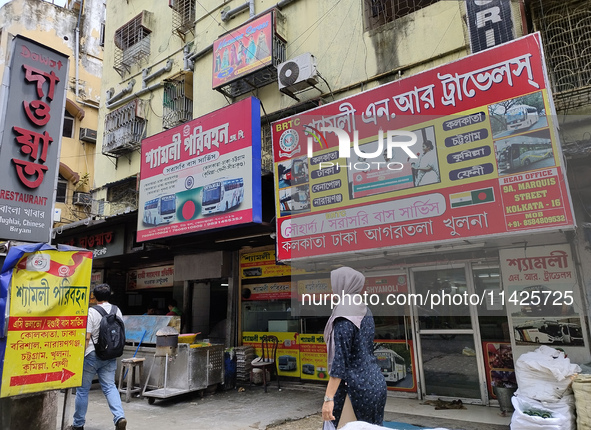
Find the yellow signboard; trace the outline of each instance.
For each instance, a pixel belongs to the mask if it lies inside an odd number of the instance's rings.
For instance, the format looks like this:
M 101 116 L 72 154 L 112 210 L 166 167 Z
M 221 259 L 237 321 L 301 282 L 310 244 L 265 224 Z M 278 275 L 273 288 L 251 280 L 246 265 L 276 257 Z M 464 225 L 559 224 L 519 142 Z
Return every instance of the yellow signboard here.
M 277 350 L 277 366 L 279 375 L 294 377 L 300 377 L 300 354 L 298 340 L 298 333 L 292 332 L 243 332 L 242 339 L 244 345 L 252 345 L 255 349 L 256 354 L 260 357 L 262 353 L 261 346 L 262 335 L 272 335 L 277 336 L 279 342 Z
M 11 253 L 21 253 L 13 261 L 15 265 L 2 273 L 2 288 L 9 291 L 9 315 L 6 338 L 2 339 L 4 351 L 0 397 L 7 397 L 20 394 L 81 386 L 92 263 L 92 252 L 84 250 L 59 251 L 52 248 L 30 252 L 22 252 L 32 246 L 11 248 L 7 261 L 11 260 Z
M 301 334 L 299 337 L 300 347 L 301 373 L 301 379 L 328 381 L 329 377 L 327 367 L 327 350 L 323 335 L 319 334 Z
M 267 251 L 254 252 L 242 254 L 240 260 L 240 272 L 242 279 L 270 277 L 289 276 L 305 273 L 303 269 L 292 268 L 290 265 L 277 265 L 276 262 L 275 250 L 269 250 Z

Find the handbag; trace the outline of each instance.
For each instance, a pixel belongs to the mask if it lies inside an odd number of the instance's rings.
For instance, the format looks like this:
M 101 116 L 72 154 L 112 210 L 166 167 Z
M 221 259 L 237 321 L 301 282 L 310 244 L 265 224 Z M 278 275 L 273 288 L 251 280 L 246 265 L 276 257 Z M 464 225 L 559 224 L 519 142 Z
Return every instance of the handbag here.
M 332 421 L 324 421 L 323 424 L 323 429 L 321 430 L 336 430 L 335 426 Z

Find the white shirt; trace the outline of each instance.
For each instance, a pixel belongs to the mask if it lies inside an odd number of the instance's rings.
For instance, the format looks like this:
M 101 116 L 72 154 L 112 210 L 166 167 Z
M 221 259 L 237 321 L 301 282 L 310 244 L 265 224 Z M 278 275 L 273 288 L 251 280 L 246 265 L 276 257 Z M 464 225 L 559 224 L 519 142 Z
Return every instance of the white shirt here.
M 92 333 L 91 339 L 89 341 L 88 346 L 85 351 L 85 357 L 91 352 L 95 350 L 94 343 L 98 342 L 99 331 L 100 327 L 100 323 L 102 319 L 102 315 L 96 310 L 91 307 L 89 309 L 87 321 L 87 333 Z M 109 302 L 105 302 L 99 305 L 108 313 L 106 314 L 110 313 L 112 306 Z M 117 315 L 121 318 L 123 317 L 121 312 L 119 308 L 117 310 Z
M 416 186 L 426 185 L 428 184 L 440 182 L 438 161 L 434 150 L 429 150 L 429 151 L 421 155 L 418 164 L 418 168 L 430 168 L 432 169 L 426 172 L 422 170 L 418 171 L 416 181 Z

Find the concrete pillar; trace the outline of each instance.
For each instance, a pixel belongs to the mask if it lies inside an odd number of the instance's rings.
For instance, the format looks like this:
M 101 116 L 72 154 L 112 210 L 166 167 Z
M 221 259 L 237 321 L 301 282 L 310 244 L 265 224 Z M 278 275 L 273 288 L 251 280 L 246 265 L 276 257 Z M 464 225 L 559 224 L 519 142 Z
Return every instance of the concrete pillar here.
M 58 404 L 58 396 L 57 391 L 49 391 L 45 392 L 18 396 L 0 399 L 0 430 L 29 430 L 33 429 L 42 430 L 55 430 L 57 426 Z

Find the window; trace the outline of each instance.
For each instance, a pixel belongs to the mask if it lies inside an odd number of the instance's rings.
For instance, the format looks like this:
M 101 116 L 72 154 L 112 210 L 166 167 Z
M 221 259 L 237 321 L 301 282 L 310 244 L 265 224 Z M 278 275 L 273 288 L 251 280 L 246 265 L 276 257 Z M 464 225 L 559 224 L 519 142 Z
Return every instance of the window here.
M 126 73 L 129 73 L 132 65 L 138 65 L 150 55 L 151 12 L 143 11 L 142 12 L 115 32 L 115 46 L 116 44 L 114 67 L 123 78 Z
M 567 107 L 572 108 L 589 103 L 589 96 L 591 84 L 591 12 L 588 1 L 580 0 L 550 0 L 542 2 L 532 2 L 532 16 L 535 29 L 541 32 L 544 43 L 544 48 L 548 70 L 555 97 L 556 106 L 559 111 Z
M 56 203 L 65 203 L 67 194 L 68 182 L 61 174 L 59 174 L 58 179 L 57 189 L 56 196 Z
M 185 34 L 194 29 L 195 15 L 195 0 L 170 0 L 169 5 L 173 9 L 172 26 L 173 34 L 176 34 L 184 40 Z
M 163 104 L 163 128 L 168 129 L 174 127 L 179 124 L 189 121 L 193 118 L 193 73 L 186 73 L 178 77 L 167 80 L 164 85 Z
M 139 149 L 141 144 L 141 140 L 145 137 L 145 133 L 147 122 L 144 118 L 144 104 L 142 100 L 138 99 L 134 99 L 128 103 L 112 111 L 105 116 L 105 123 L 103 139 L 102 153 L 109 156 L 118 157 L 131 151 Z
M 439 1 L 437 0 L 363 0 L 365 23 L 365 29 L 369 30 L 373 29 L 419 10 Z
M 63 137 L 72 138 L 74 137 L 74 127 L 75 119 L 73 115 L 71 114 L 66 110 L 65 111 L 64 118 L 62 135 Z

